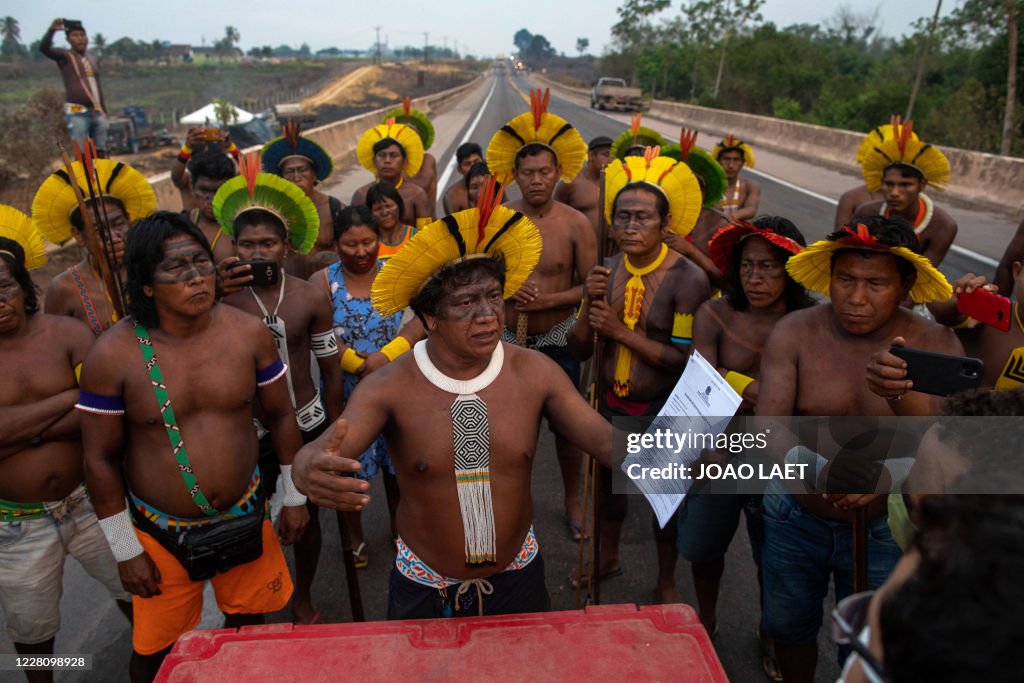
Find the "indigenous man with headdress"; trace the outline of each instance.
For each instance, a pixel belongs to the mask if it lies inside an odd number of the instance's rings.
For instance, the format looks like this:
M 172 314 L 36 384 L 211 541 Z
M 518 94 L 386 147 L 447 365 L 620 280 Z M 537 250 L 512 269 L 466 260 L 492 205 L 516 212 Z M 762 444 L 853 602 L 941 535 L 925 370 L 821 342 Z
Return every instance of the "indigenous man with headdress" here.
M 568 183 L 578 174 L 586 157 L 586 145 L 578 131 L 562 118 L 548 112 L 549 92 L 531 91 L 531 111 L 517 116 L 495 133 L 487 149 L 488 164 L 495 179 L 502 182 L 511 177 L 519 186 L 523 198 L 507 205 L 529 218 L 537 227 L 543 239 L 543 248 L 537 268 L 506 305 L 504 340 L 541 351 L 560 365 L 575 385 L 579 384 L 580 365 L 568 348 L 568 330 L 583 293 L 583 282 L 596 257 L 595 231 L 583 213 L 554 199 L 554 190 L 559 178 Z M 582 534 L 580 487 L 582 457 L 569 443 L 556 435 L 556 447 L 563 476 L 567 522 L 573 539 Z
M 221 150 L 215 147 L 205 149 L 191 157 L 188 163 L 189 176 L 188 185 L 193 208 L 186 212 L 190 220 L 200 228 L 209 241 L 214 255 L 215 262 L 219 264 L 235 254 L 229 238 L 218 222 L 213 210 L 213 199 L 220 187 L 238 174 L 236 162 Z
M 47 287 L 43 311 L 51 314 L 72 316 L 84 322 L 97 337 L 117 320 L 111 295 L 103 281 L 99 259 L 104 258 L 116 275 L 115 281 L 123 282 L 125 237 L 132 222 L 148 215 L 156 208 L 155 193 L 145 177 L 127 164 L 107 159 L 97 159 L 88 166 L 95 171 L 88 175 L 82 162 L 74 162 L 72 166 L 77 184 L 89 209 L 91 224 L 108 237 L 101 239 L 103 253 L 95 253 L 89 245 L 86 223 L 87 217 L 83 216 L 68 172 L 64 168 L 49 176 L 37 192 L 33 201 L 33 220 L 41 235 L 50 242 L 61 245 L 73 238 L 85 252 L 83 260 L 56 276 Z
M 65 93 L 64 116 L 69 138 L 83 146 L 87 138 L 93 138 L 101 156 L 106 153 L 108 126 L 105 103 L 99 81 L 97 61 L 87 55 L 88 37 L 81 21 L 57 18 L 53 21 L 39 44 L 40 52 L 57 63 L 64 85 Z M 68 50 L 53 48 L 54 32 L 63 30 L 72 49 Z
M 296 481 L 315 503 L 345 510 L 362 510 L 369 502 L 366 483 L 344 475 L 359 468 L 354 458 L 383 433 L 394 464 L 402 494 L 397 511 L 398 553 L 390 581 L 388 616 L 393 619 L 512 613 L 548 609 L 549 601 L 543 578 L 543 564 L 532 525 L 531 474 L 541 420 L 545 416 L 556 431 L 609 466 L 611 462 L 611 426 L 590 409 L 570 381 L 544 355 L 502 342 L 504 299 L 518 291 L 540 259 L 541 235 L 525 215 L 502 205 L 491 181 L 478 206 L 427 225 L 381 271 L 373 285 L 374 306 L 385 316 L 411 306 L 429 331 L 429 338 L 359 382 L 339 422 L 315 443 L 303 448 L 296 460 Z
M 434 140 L 435 134 L 434 128 L 429 118 L 422 112 L 411 107 L 411 98 L 405 96 L 401 107 L 393 109 L 386 113 L 381 123 L 386 124 L 389 119 L 394 119 L 396 123 L 411 126 L 420 136 L 424 152 L 422 165 L 417 173 L 407 179 L 422 188 L 426 194 L 432 212 L 436 206 L 437 196 L 437 165 L 436 158 L 428 152 Z
M 841 194 L 838 202 L 834 220 L 834 230 L 839 230 L 850 222 L 857 207 L 871 201 L 885 199 L 884 194 L 880 188 L 874 191 L 869 190 L 863 183 Z M 864 158 L 870 150 L 892 136 L 892 127 L 890 123 L 873 128 L 859 143 L 856 159 L 858 166 L 862 165 Z
M 570 182 L 560 182 L 555 191 L 555 199 L 572 207 L 584 214 L 594 228 L 595 234 L 599 234 L 600 186 L 601 173 L 609 163 L 612 140 L 605 136 L 599 136 L 588 142 L 587 162 L 579 174 Z
M 238 177 L 224 184 L 213 201 L 213 206 L 224 232 L 232 238 L 236 255 L 245 262 L 272 261 L 281 268 L 278 283 L 246 288 L 225 298 L 224 302 L 260 318 L 272 333 L 279 355 L 288 362 L 286 382 L 304 444 L 314 441 L 340 413 L 343 403 L 341 367 L 332 325 L 332 310 L 328 300 L 310 283 L 285 273 L 283 269 L 289 250 L 304 255 L 312 246 L 318 233 L 319 223 L 316 207 L 298 187 L 274 175 L 261 173 L 251 177 Z M 318 509 L 309 503 L 310 524 L 295 546 L 296 566 L 296 588 L 292 609 L 295 618 L 302 623 L 314 623 L 318 614 L 311 605 L 310 592 L 319 559 L 321 540 Z M 268 491 L 274 490 L 279 470 L 271 436 L 257 418 L 256 425 L 260 440 L 260 468 Z M 311 352 L 318 365 L 320 380 L 314 381 L 311 370 Z M 242 166 L 252 174 L 258 169 L 258 162 L 251 158 Z
M 367 190 L 376 182 L 387 181 L 393 184 L 403 197 L 405 212 L 402 217 L 404 223 L 418 228 L 433 220 L 434 210 L 425 191 L 418 185 L 404 180 L 417 176 L 422 165 L 424 156 L 423 140 L 412 125 L 397 123 L 389 118 L 385 123 L 375 126 L 364 133 L 359 139 L 357 145 L 357 158 L 363 167 L 375 175 L 375 180 L 357 189 L 352 198 L 352 204 L 365 204 Z
M 117 562 L 123 585 L 134 595 L 133 653 L 130 666 L 132 680 L 151 680 L 177 638 L 200 622 L 205 580 L 210 580 L 229 627 L 263 622 L 263 613 L 282 609 L 291 597 L 292 585 L 277 536 L 268 518 L 258 462 L 258 442 L 253 426 L 254 402 L 258 400 L 281 465 L 283 500 L 279 533 L 284 544 L 296 541 L 309 519 L 305 499 L 291 484 L 291 463 L 302 441 L 285 379 L 286 368 L 265 323 L 231 306 L 215 305 L 216 274 L 211 250 L 201 230 L 178 213 L 162 211 L 134 224 L 126 244 L 128 316 L 102 336 L 85 359 L 79 401 L 88 487 L 102 528 Z
M 888 352 L 892 344 L 960 356 L 964 351 L 953 332 L 900 306 L 908 295 L 917 303 L 948 300 L 952 290 L 945 278 L 922 253 L 911 226 L 902 218 L 874 214 L 789 257 L 786 268 L 792 278 L 810 290 L 831 296 L 831 301 L 787 315 L 775 325 L 763 348 L 757 416 L 891 416 L 939 414 L 939 398 L 915 392 L 906 377 L 905 362 Z M 851 591 L 851 533 L 855 509 L 865 508 L 869 527 L 867 579 L 872 588 L 883 583 L 900 555 L 887 524 L 886 495 L 856 493 L 791 495 L 772 485 L 763 499 L 765 542 L 762 564 L 764 587 L 763 624 L 768 636 L 775 638 L 778 663 L 786 683 L 813 682 L 823 602 L 833 575 L 837 602 Z M 812 453 L 810 481 L 818 481 L 816 459 Z M 880 463 L 872 463 L 883 480 L 891 478 Z M 805 449 L 793 449 L 787 461 Z
M 715 232 L 729 224 L 728 220 L 716 207 L 724 195 L 728 183 L 724 170 L 710 154 L 696 146 L 697 131 L 683 128 L 680 134 L 680 143 L 662 147 L 660 154 L 686 164 L 696 177 L 701 189 L 703 201 L 701 210 L 694 228 L 685 238 L 672 232 L 667 235 L 664 241 L 670 248 L 687 257 L 703 269 L 707 274 L 713 287 L 721 286 L 723 274 L 709 256 L 708 243 Z
M 913 121 L 901 122 L 898 116 L 893 118 L 888 135 L 878 144 L 865 151 L 861 164 L 866 186 L 869 191 L 883 190 L 884 200 L 868 202 L 857 207 L 853 216 L 860 217 L 878 214 L 886 216 L 900 216 L 912 225 L 924 256 L 936 266 L 941 264 L 955 238 L 958 228 L 954 219 L 946 212 L 934 204 L 924 191 L 929 185 L 941 191 L 950 178 L 950 166 L 947 158 L 939 149 L 917 138 L 913 133 Z
M 196 197 L 194 192 L 195 178 L 193 171 L 193 158 L 204 156 L 212 152 L 219 152 L 237 162 L 241 152 L 235 143 L 231 141 L 228 131 L 217 128 L 197 127 L 189 128 L 186 134 L 186 138 L 172 164 L 170 175 L 171 182 L 178 189 L 183 211 L 187 213 L 199 208 L 203 203 L 208 204 L 213 195 Z M 199 222 L 194 217 L 192 222 Z M 211 215 L 208 220 L 214 221 Z
M 668 231 L 684 236 L 691 230 L 700 211 L 702 198 L 698 181 L 688 167 L 666 157 L 658 157 L 656 148 L 648 148 L 644 156 L 613 161 L 606 170 L 605 215 L 618 250 L 608 266 L 594 265 L 586 279 L 584 303 L 570 333 L 570 344 L 578 357 L 587 358 L 593 353 L 595 332 L 607 339 L 596 367 L 609 388 L 599 400 L 604 416 L 656 416 L 685 366 L 690 350 L 694 312 L 711 294 L 705 272 L 663 244 Z M 600 555 L 603 566 L 592 570 L 600 578 L 621 574 L 619 543 L 627 506 L 626 495 L 611 495 L 611 472 L 603 472 L 600 508 L 602 518 Z M 659 568 L 657 591 L 662 602 L 677 602 L 681 599 L 675 587 L 676 527 L 674 520 L 662 530 L 655 525 Z M 570 575 L 570 583 L 575 586 L 580 579 Z
M 295 121 L 287 121 L 283 128 L 283 135 L 270 141 L 263 147 L 262 156 L 263 172 L 280 176 L 300 187 L 315 206 L 319 219 L 319 230 L 308 256 L 295 252 L 289 255 L 287 267 L 289 273 L 303 279 L 336 260 L 333 245 L 334 216 L 344 207 L 341 201 L 318 190 L 316 186 L 329 178 L 333 171 L 333 161 L 325 149 L 308 137 L 300 135 L 300 124 Z
M 755 158 L 751 146 L 729 133 L 712 149 L 711 156 L 724 168 L 728 181 L 726 193 L 719 206 L 731 220 L 749 220 L 757 215 L 760 196 L 760 185 L 756 181 L 740 177 L 741 170 L 745 167 L 754 168 Z
M 84 324 L 66 317 L 40 314 L 37 291 L 28 271 L 46 264 L 45 244 L 28 217 L 13 208 L 0 205 L 0 367 L 4 367 L 0 390 L 0 540 L 0 603 L 15 650 L 22 655 L 52 655 L 55 637 L 60 625 L 59 607 L 65 558 L 72 554 L 94 578 L 103 583 L 127 616 L 131 614 L 130 597 L 120 584 L 114 559 L 109 550 L 83 484 L 83 468 L 78 416 L 73 407 L 78 398 L 77 371 L 94 339 Z M 52 680 L 52 672 L 27 672 L 30 680 Z

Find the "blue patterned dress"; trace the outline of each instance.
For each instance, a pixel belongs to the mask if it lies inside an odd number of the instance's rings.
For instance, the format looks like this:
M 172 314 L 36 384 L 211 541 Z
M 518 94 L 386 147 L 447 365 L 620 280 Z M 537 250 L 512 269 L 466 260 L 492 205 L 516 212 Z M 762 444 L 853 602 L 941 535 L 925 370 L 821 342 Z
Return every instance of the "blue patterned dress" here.
M 398 334 L 402 313 L 384 317 L 374 309 L 369 298 L 353 297 L 347 289 L 343 275 L 341 261 L 329 266 L 326 270 L 332 302 L 334 331 L 337 341 L 365 356 L 378 351 Z M 395 474 L 383 437 L 378 436 L 372 445 L 358 457 L 363 469 L 354 475 L 361 479 L 372 479 L 382 467 L 390 474 Z M 358 375 L 344 372 L 344 395 L 347 402 L 358 381 Z

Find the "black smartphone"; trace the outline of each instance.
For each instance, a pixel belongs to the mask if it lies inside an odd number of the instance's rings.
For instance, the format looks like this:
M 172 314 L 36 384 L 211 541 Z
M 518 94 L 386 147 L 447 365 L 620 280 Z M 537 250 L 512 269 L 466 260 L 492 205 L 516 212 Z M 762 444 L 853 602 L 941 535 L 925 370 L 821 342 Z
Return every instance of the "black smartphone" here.
M 942 396 L 947 396 L 980 386 L 984 370 L 983 361 L 976 358 L 937 353 L 924 350 L 894 345 L 890 348 L 891 353 L 907 362 L 907 378 L 913 382 L 913 391 Z
M 263 286 L 276 284 L 279 282 L 280 272 L 279 265 L 273 261 L 239 261 L 231 267 L 236 268 L 245 265 L 251 266 L 250 274 L 254 277 L 248 286 Z

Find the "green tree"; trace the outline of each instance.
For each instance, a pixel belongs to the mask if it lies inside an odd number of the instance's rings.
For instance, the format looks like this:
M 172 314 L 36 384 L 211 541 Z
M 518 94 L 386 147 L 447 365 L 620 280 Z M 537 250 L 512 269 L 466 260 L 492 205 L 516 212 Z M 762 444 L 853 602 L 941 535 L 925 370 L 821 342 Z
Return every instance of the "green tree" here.
M 226 126 L 235 122 L 238 120 L 238 110 L 226 100 L 222 98 L 216 98 L 213 100 L 214 108 L 214 114 L 217 120 L 222 126 Z
M 105 36 L 101 33 L 96 33 L 92 39 L 93 46 L 98 55 L 102 57 L 105 49 L 107 45 L 107 41 Z
M 240 34 L 237 28 L 230 26 L 225 26 L 225 34 L 223 39 L 229 52 L 233 49 L 235 45 L 240 39 Z
M 520 54 L 524 53 L 530 48 L 533 38 L 533 34 L 525 28 L 522 28 L 515 33 L 513 40 L 514 45 L 516 46 Z
M 704 29 L 710 32 L 715 26 L 719 30 L 720 56 L 713 92 L 714 97 L 718 96 L 724 71 L 729 42 L 747 24 L 761 21 L 762 17 L 759 11 L 765 0 L 695 0 L 689 7 L 690 14 L 701 18 Z
M 584 53 L 585 53 L 589 46 L 589 39 L 585 37 L 578 37 L 576 43 L 576 49 L 580 56 L 582 57 Z
M 0 43 L 0 53 L 6 59 L 10 59 L 16 56 L 20 56 L 24 51 L 23 47 L 20 43 L 20 25 L 17 19 L 11 16 L 5 16 L 0 21 L 0 36 L 2 36 L 2 43 Z

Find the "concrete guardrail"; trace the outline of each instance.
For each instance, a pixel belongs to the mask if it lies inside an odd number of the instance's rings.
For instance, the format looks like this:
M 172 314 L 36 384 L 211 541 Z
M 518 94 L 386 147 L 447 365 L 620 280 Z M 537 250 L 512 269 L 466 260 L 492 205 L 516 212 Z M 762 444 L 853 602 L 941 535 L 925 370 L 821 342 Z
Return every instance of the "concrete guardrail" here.
M 864 134 L 856 132 L 762 116 L 654 99 L 648 116 L 717 136 L 731 133 L 755 147 L 762 147 L 794 158 L 823 163 L 829 167 L 859 175 L 860 169 L 855 160 L 855 152 Z M 1024 159 L 939 146 L 951 163 L 951 181 L 943 194 L 953 199 L 979 204 L 1004 212 L 1016 213 L 1024 207 Z M 566 86 L 538 74 L 533 76 L 552 87 L 589 98 L 589 90 Z

